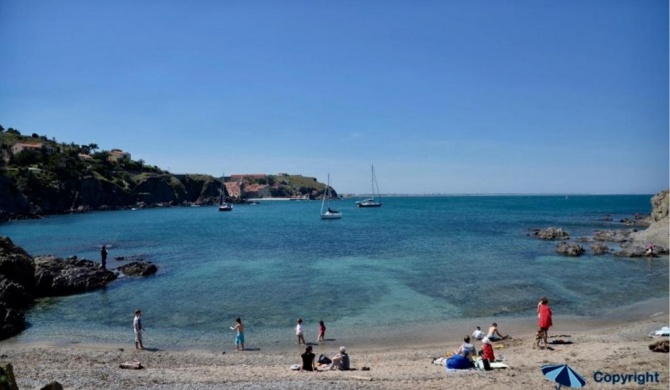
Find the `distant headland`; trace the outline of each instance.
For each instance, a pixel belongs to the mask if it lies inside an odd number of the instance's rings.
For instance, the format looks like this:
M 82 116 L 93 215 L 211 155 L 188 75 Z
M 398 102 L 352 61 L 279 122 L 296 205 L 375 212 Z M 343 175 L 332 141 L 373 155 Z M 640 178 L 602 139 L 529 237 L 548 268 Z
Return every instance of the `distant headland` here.
M 100 210 L 114 210 L 135 208 L 209 205 L 218 203 L 222 196 L 227 202 L 245 203 L 252 198 L 315 199 L 323 195 L 326 185 L 318 182 L 316 178 L 284 173 L 274 174 L 235 174 L 224 178 L 201 174 L 174 174 L 141 160 L 133 160 L 130 152 L 118 149 L 102 150 L 94 143 L 84 145 L 62 143 L 38 134 L 24 135 L 17 129 L 0 127 L 0 221 L 15 219 L 38 218 L 45 215 Z M 331 196 L 338 197 L 337 192 L 331 188 Z

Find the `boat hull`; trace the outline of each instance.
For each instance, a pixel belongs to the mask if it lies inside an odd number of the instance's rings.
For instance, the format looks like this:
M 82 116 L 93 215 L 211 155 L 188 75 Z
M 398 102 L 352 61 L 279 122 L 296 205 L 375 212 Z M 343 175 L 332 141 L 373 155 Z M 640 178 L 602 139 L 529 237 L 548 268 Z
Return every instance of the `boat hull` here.
M 382 205 L 382 203 L 357 203 L 357 206 L 360 208 L 372 208 L 381 207 Z
M 231 211 L 233 210 L 233 206 L 229 204 L 227 205 L 220 205 L 218 208 L 219 211 Z
M 341 219 L 342 215 L 341 213 L 323 213 L 325 214 L 321 214 L 321 219 L 328 220 Z

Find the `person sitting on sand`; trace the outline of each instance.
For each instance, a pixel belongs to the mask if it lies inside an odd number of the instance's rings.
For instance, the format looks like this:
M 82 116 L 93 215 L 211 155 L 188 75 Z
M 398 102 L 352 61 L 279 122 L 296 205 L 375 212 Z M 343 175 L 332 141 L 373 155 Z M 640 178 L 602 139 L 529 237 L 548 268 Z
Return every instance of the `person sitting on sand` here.
M 346 370 L 350 370 L 350 361 L 349 356 L 346 352 L 345 346 L 341 346 L 339 350 L 341 352 L 335 356 L 330 360 L 332 360 L 331 364 L 329 368 L 331 369 Z
M 486 337 L 491 341 L 496 341 L 503 340 L 509 338 L 508 334 L 504 336 L 500 334 L 497 327 L 497 323 L 494 322 L 490 328 L 489 329 Z
M 472 335 L 476 340 L 481 340 L 483 339 L 484 335 L 479 326 L 478 325 Z
M 495 357 L 493 349 L 491 342 L 488 338 L 489 337 L 484 337 L 482 340 L 482 346 L 481 355 L 482 359 L 486 359 L 490 362 L 491 362 L 495 361 Z
M 300 370 L 301 371 L 317 371 L 317 369 L 315 363 L 315 355 L 312 351 L 312 346 L 307 346 L 304 353 L 301 355 L 302 363 Z
M 476 356 L 477 352 L 476 349 L 472 343 L 471 345 L 471 340 L 469 336 L 465 336 L 464 338 L 464 342 L 456 352 L 456 354 L 460 354 L 469 359 L 469 360 L 473 360 L 474 356 Z

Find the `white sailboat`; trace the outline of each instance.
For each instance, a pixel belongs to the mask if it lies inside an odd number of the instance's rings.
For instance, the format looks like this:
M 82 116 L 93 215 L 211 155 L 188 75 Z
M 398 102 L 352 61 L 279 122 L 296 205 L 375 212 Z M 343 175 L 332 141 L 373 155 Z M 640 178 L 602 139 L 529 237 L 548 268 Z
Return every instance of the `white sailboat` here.
M 361 201 L 356 202 L 357 206 L 361 208 L 368 208 L 381 207 L 382 205 L 381 199 L 374 169 L 374 166 L 372 166 L 372 198 L 365 199 Z
M 233 210 L 233 206 L 231 203 L 225 202 L 225 186 L 224 181 L 225 175 L 222 175 L 221 184 L 220 197 L 218 209 L 220 211 L 231 211 Z
M 325 188 L 323 196 L 320 215 L 321 219 L 328 220 L 337 219 L 341 219 L 342 213 L 338 211 L 331 209 L 329 204 L 330 198 L 330 186 L 329 182 L 330 178 L 329 173 L 328 175 L 327 187 Z M 327 209 L 324 211 L 324 207 Z

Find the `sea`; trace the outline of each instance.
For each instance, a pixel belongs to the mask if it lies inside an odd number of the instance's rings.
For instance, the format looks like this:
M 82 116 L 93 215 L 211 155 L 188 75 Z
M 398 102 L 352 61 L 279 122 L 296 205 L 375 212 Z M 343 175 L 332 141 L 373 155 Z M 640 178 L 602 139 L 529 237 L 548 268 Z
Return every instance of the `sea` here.
M 133 344 L 132 320 L 135 309 L 142 309 L 145 344 L 161 349 L 219 349 L 232 347 L 234 318 L 241 317 L 246 326 L 247 348 L 294 346 L 296 319 L 303 318 L 308 341 L 315 340 L 318 321 L 323 320 L 327 326 L 326 338 L 335 344 L 382 341 L 389 336 L 408 337 L 408 330 L 472 319 L 495 319 L 534 318 L 538 297 L 547 296 L 555 315 L 594 316 L 604 310 L 669 295 L 668 258 L 634 259 L 592 254 L 585 242 L 586 254 L 576 258 L 557 255 L 556 242 L 539 240 L 531 234 L 534 228 L 561 227 L 574 238 L 592 236 L 596 230 L 629 228 L 618 221 L 651 211 L 650 195 L 548 195 L 544 196 L 411 196 L 385 197 L 381 208 L 357 208 L 352 198 L 330 203 L 343 214 L 341 220 L 321 220 L 319 201 L 268 201 L 253 205 L 236 205 L 232 212 L 221 212 L 214 206 L 141 209 L 52 216 L 44 219 L 14 221 L 0 224 L 0 235 L 7 236 L 32 255 L 74 256 L 100 261 L 99 246 L 109 245 L 108 269 L 138 258 L 155 263 L 159 272 L 149 277 L 121 277 L 101 290 L 71 296 L 41 299 L 26 313 L 28 328 L 13 340 L 25 342 Z

